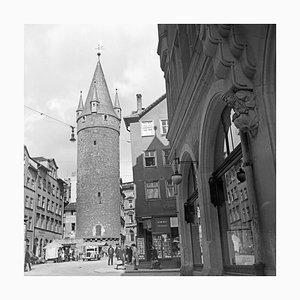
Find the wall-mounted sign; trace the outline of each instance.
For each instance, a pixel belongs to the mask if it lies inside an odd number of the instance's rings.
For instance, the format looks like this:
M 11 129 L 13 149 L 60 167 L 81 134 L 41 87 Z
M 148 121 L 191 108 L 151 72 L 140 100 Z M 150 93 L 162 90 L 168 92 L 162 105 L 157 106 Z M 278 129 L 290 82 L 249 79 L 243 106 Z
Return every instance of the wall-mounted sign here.
M 144 259 L 145 257 L 145 245 L 144 238 L 137 238 L 137 246 L 139 257 L 140 259 Z
M 170 233 L 170 218 L 168 217 L 164 217 L 162 218 L 154 218 L 153 221 L 153 233 Z

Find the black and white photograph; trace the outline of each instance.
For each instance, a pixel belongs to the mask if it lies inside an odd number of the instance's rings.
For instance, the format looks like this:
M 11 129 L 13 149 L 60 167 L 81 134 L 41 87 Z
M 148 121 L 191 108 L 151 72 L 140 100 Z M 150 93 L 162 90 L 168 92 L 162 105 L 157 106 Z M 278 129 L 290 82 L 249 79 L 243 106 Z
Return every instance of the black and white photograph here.
M 16 248 L 18 255 L 8 255 L 14 263 L 27 298 L 36 287 L 36 295 L 45 292 L 44 300 L 63 290 L 73 299 L 90 297 L 94 294 L 104 297 L 150 299 L 194 297 L 264 299 L 276 293 L 269 285 L 283 292 L 279 279 L 284 275 L 289 275 L 288 266 L 296 270 L 298 242 L 291 238 L 295 226 L 288 222 L 297 220 L 291 214 L 288 220 L 282 217 L 289 196 L 283 197 L 278 187 L 284 184 L 277 172 L 278 149 L 286 142 L 278 144 L 278 136 L 289 134 L 289 140 L 296 136 L 277 124 L 286 113 L 278 105 L 278 83 L 283 74 L 279 68 L 278 53 L 283 53 L 278 45 L 283 44 L 281 23 L 260 13 L 258 18 L 207 18 L 193 11 L 188 18 L 161 18 L 167 6 L 156 7 L 157 17 L 153 12 L 154 2 L 134 9 L 124 4 L 100 8 L 100 2 L 96 6 L 100 13 L 98 21 L 92 6 L 90 20 L 82 9 L 82 20 L 62 22 L 63 11 L 58 11 L 58 16 L 48 15 L 42 23 L 41 16 L 23 18 L 18 28 L 22 35 L 20 47 L 12 50 L 21 57 L 20 70 L 13 66 L 11 74 L 21 75 L 22 87 L 16 88 L 22 101 L 12 100 L 5 110 L 4 131 L 11 127 L 21 132 L 21 138 L 9 133 L 8 143 L 14 139 L 17 144 L 19 169 L 11 167 L 19 177 L 12 187 L 19 192 L 11 201 L 18 208 L 17 228 L 9 227 L 10 221 L 6 221 L 9 238 L 3 237 L 6 255 L 10 248 Z M 16 159 L 11 145 L 10 152 L 3 157 L 7 162 Z M 10 213 L 4 210 L 5 220 L 15 211 L 11 206 Z M 52 293 L 46 294 L 45 285 L 53 287 Z M 287 171 L 284 177 L 294 179 L 294 174 Z M 151 21 L 146 12 L 148 7 L 153 16 Z M 15 108 L 22 116 L 13 115 Z M 295 192 L 298 184 L 291 184 Z M 73 19 L 71 6 L 69 13 Z
M 25 25 L 25 134 L 24 157 L 24 212 L 25 254 L 24 271 L 26 276 L 42 275 L 189 276 L 205 275 L 241 276 L 245 275 L 276 276 L 275 252 L 276 204 L 275 147 L 276 101 L 276 24 L 159 24 L 136 27 L 132 26 L 62 25 Z M 92 49 L 92 39 L 101 35 L 108 43 L 102 41 Z M 85 39 L 87 43 L 76 44 Z

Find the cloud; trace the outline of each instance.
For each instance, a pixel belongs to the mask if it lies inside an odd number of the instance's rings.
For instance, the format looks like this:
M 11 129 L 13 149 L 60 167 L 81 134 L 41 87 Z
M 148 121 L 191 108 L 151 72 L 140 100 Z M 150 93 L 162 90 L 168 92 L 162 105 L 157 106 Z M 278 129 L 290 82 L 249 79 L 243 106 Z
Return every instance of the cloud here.
M 136 107 L 136 94 L 140 92 L 143 96 L 144 107 L 148 106 L 165 92 L 163 75 L 159 65 L 159 58 L 156 52 L 158 40 L 157 25 L 133 24 L 96 24 L 92 25 L 25 25 L 24 48 L 24 99 L 25 104 L 31 107 L 69 124 L 76 124 L 76 109 L 78 105 L 80 91 L 82 90 L 85 101 L 97 62 L 96 49 L 98 43 L 102 41 L 104 48 L 101 55 L 101 63 L 113 102 L 117 87 L 123 116 L 129 115 Z M 70 133 L 69 128 L 57 122 L 38 115 L 34 118 L 34 113 L 25 110 L 24 139 L 30 153 L 33 151 L 36 156 L 55 157 L 59 166 L 59 171 L 64 177 L 76 169 L 76 146 L 68 141 Z M 130 155 L 130 144 L 125 142 L 130 138 L 122 120 L 121 128 L 120 143 L 121 174 L 131 174 L 131 164 L 125 161 Z

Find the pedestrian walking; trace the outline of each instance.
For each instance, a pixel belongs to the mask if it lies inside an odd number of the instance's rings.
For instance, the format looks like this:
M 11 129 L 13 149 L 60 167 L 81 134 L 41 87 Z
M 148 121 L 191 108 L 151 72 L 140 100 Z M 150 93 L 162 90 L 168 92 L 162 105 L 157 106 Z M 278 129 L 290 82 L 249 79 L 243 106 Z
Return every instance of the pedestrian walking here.
M 61 261 L 64 262 L 65 260 L 65 253 L 64 249 L 62 249 L 61 254 Z
M 26 248 L 25 257 L 24 272 L 31 271 L 31 256 L 29 251 L 29 247 L 27 244 Z M 28 266 L 28 271 L 27 268 L 27 264 Z
M 128 263 L 131 264 L 132 264 L 132 255 L 133 257 L 132 249 L 133 248 L 129 247 L 129 251 L 127 252 L 129 252 L 128 257 Z
M 135 244 L 133 244 L 131 245 L 132 251 L 132 257 L 133 255 L 132 259 L 133 257 L 134 270 L 138 270 L 139 260 L 138 254 L 138 250 Z
M 123 244 L 118 250 L 118 255 L 116 269 L 118 270 L 121 266 L 121 269 L 125 269 L 125 265 L 124 267 L 125 261 L 125 250 Z
M 113 256 L 115 251 L 114 250 L 111 245 L 110 245 L 108 249 L 108 265 L 113 265 Z
M 125 263 L 128 264 L 129 264 L 129 247 L 130 246 L 126 245 L 125 252 Z
M 117 259 L 121 258 L 120 257 L 120 251 L 121 249 L 119 244 L 117 244 L 115 250 L 115 254 Z

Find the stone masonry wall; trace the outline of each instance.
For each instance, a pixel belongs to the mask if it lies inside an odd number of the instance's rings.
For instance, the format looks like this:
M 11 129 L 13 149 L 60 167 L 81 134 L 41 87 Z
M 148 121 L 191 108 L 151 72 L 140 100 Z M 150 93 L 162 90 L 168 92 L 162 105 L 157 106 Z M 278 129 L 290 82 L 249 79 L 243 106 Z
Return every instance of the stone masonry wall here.
M 86 124 L 82 124 L 78 129 L 78 146 L 77 169 L 78 182 L 77 183 L 77 191 L 76 238 L 120 238 L 120 209 L 119 154 L 119 133 L 115 118 L 109 116 L 108 120 L 104 121 L 103 116 L 98 115 L 87 116 Z M 96 235 L 96 225 L 101 225 L 101 235 Z

